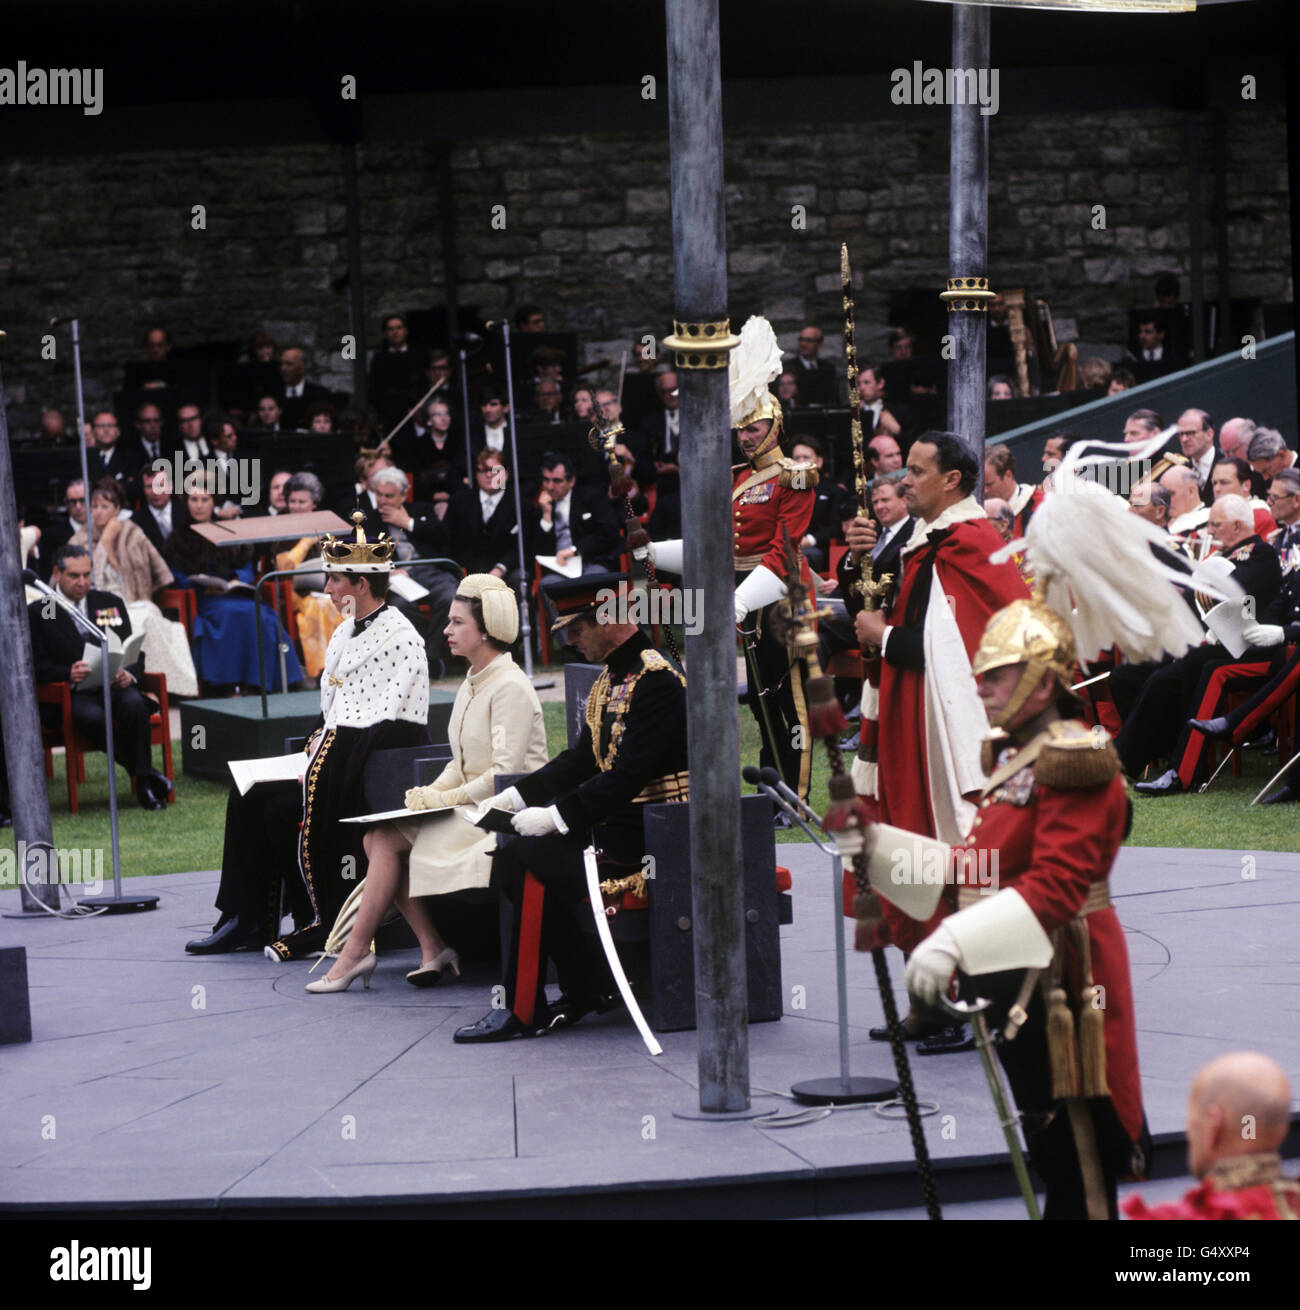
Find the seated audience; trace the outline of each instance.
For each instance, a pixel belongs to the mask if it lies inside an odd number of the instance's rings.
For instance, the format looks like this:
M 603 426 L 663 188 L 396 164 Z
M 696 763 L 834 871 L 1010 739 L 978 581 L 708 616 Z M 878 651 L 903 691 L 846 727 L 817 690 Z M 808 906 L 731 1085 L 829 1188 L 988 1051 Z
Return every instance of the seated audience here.
M 165 675 L 170 696 L 197 696 L 198 681 L 184 625 L 167 619 L 152 599 L 159 589 L 173 586 L 173 574 L 147 535 L 132 519 L 120 517 L 123 507 L 121 484 L 106 478 L 94 486 L 90 507 L 95 536 L 91 584 L 99 591 L 118 594 L 125 599 L 133 628 L 146 633 L 142 651 L 145 667 L 151 672 Z M 88 541 L 84 525 L 71 539 L 74 544 L 85 547 Z
M 52 582 L 60 600 L 43 597 L 28 606 L 35 680 L 39 686 L 63 681 L 72 685 L 71 712 L 74 729 L 100 750 L 107 747 L 102 687 L 83 687 L 93 668 L 83 657 L 90 638 L 66 611 L 75 610 L 94 625 L 116 634 L 123 641 L 132 634 L 131 622 L 125 601 L 113 593 L 92 589 L 91 556 L 84 545 L 64 545 L 55 558 Z M 146 809 L 161 810 L 174 786 L 153 768 L 149 721 L 155 705 L 137 689 L 144 670 L 140 662 L 122 667 L 112 679 L 111 690 L 115 759 L 135 781 L 138 802 Z M 48 726 L 59 726 L 59 706 L 41 705 L 41 718 Z
M 607 572 L 615 567 L 620 550 L 620 528 L 606 493 L 575 486 L 575 473 L 569 456 L 557 455 L 543 461 L 540 492 L 528 515 L 527 524 L 529 550 L 533 556 L 554 556 L 561 565 L 575 555 L 580 556 L 582 573 Z M 551 578 L 559 578 L 559 573 L 543 573 L 542 586 L 547 587 Z
M 186 495 L 189 523 L 172 534 L 165 556 L 180 586 L 193 588 L 198 593 L 198 614 L 192 638 L 201 677 L 216 688 L 263 685 L 282 692 L 303 678 L 296 652 L 270 606 L 261 607 L 262 639 L 262 666 L 259 670 L 256 617 L 253 595 L 253 551 L 251 546 L 216 546 L 195 530 L 195 526 L 213 521 L 214 496 L 207 490 Z M 280 685 L 280 646 L 285 647 L 285 685 Z
M 342 616 L 325 593 L 326 578 L 322 571 L 302 571 L 304 565 L 321 559 L 320 538 L 313 534 L 303 537 L 275 555 L 274 566 L 276 570 L 294 569 L 300 572 L 293 580 L 295 620 L 307 678 L 313 682 L 319 679 L 324 666 L 325 654 L 332 634 L 342 621 Z M 292 514 L 316 512 L 320 507 L 324 496 L 324 486 L 313 473 L 303 472 L 292 475 L 287 481 L 285 489 L 286 512 Z

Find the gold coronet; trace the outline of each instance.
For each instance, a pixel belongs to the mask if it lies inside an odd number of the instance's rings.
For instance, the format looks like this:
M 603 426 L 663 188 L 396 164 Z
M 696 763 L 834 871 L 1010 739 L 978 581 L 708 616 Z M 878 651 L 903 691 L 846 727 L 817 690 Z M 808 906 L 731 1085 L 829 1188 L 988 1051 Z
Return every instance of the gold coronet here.
M 364 525 L 365 514 L 357 509 L 350 517 L 355 526 L 356 539 L 352 542 L 327 534 L 321 544 L 321 553 L 327 571 L 385 572 L 391 570 L 396 545 L 386 534 L 382 534 L 377 542 L 371 543 L 366 540 Z

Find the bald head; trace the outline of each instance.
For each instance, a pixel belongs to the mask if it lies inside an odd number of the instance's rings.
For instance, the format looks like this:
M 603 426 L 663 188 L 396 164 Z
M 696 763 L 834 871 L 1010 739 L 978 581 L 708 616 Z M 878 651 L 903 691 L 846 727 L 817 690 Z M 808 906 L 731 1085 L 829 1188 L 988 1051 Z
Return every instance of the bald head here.
M 1189 1094 L 1187 1131 L 1190 1169 L 1194 1175 L 1201 1178 L 1216 1161 L 1241 1155 L 1276 1152 L 1289 1132 L 1291 1101 L 1288 1079 L 1277 1063 L 1261 1053 L 1245 1051 L 1221 1056 L 1203 1067 L 1195 1077 Z
M 1169 493 L 1171 518 L 1193 510 L 1201 503 L 1199 488 L 1195 473 L 1185 465 L 1175 465 L 1164 473 L 1159 480 L 1159 485 Z
M 1230 419 L 1223 424 L 1219 436 L 1220 448 L 1225 456 L 1232 458 L 1247 458 L 1247 450 L 1256 430 L 1256 425 L 1252 419 L 1235 417 Z

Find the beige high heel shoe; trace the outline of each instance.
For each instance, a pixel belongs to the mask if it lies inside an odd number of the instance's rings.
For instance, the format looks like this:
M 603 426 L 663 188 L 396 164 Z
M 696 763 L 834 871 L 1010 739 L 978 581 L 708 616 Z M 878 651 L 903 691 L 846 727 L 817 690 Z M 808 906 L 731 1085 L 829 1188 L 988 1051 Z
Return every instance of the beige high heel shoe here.
M 329 993 L 346 991 L 354 979 L 361 976 L 365 990 L 369 989 L 371 975 L 375 970 L 377 963 L 377 955 L 372 951 L 359 963 L 341 977 L 335 980 L 323 978 L 307 984 L 304 990 L 314 993 Z
M 435 957 L 430 963 L 406 974 L 406 980 L 414 986 L 421 987 L 430 987 L 436 985 L 440 980 L 443 967 L 449 968 L 458 979 L 461 975 L 458 951 L 452 948 L 446 948 Z

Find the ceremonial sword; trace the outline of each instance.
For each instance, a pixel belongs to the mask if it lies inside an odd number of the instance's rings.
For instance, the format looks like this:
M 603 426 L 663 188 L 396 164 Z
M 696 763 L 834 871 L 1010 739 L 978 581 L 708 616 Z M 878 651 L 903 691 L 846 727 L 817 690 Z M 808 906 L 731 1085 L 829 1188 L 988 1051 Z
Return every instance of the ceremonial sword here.
M 984 1012 L 992 1003 L 987 998 L 971 1003 L 950 1000 L 942 995 L 940 1001 L 944 1009 L 960 1020 L 970 1021 L 975 1037 L 975 1045 L 978 1050 L 1023 1199 L 1031 1220 L 1042 1220 L 1017 1132 L 1020 1116 L 1010 1106 L 1000 1070 L 992 1053 L 993 1040 L 988 1028 Z
M 633 994 L 612 938 L 600 888 L 595 848 L 589 844 L 583 854 L 589 898 L 596 924 L 597 933 L 621 996 L 650 1054 L 656 1056 L 662 1054 L 662 1048 L 655 1038 Z

